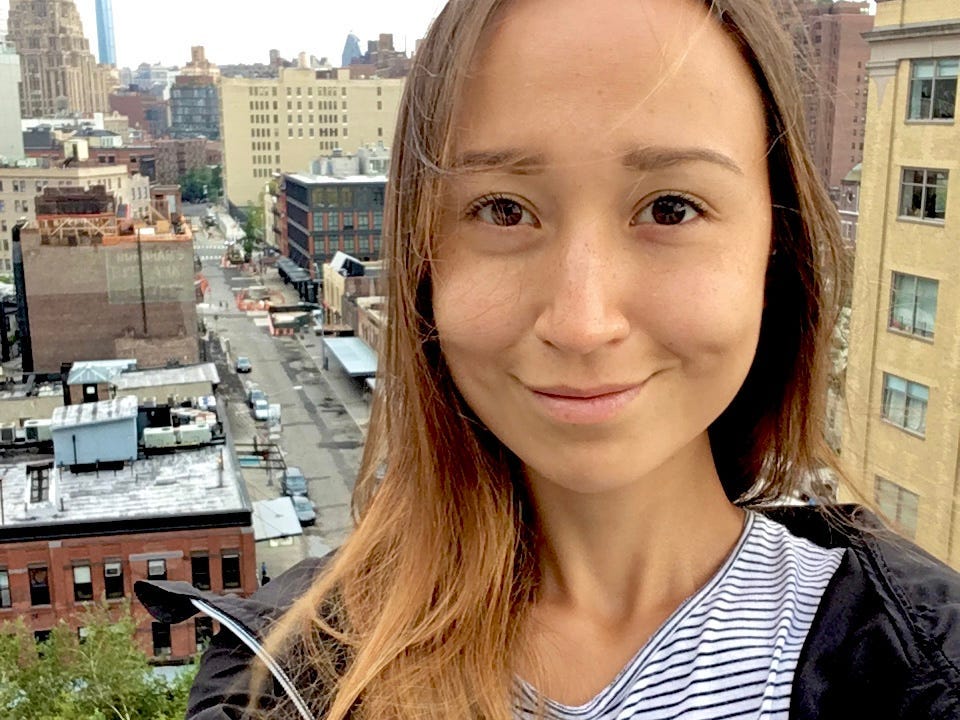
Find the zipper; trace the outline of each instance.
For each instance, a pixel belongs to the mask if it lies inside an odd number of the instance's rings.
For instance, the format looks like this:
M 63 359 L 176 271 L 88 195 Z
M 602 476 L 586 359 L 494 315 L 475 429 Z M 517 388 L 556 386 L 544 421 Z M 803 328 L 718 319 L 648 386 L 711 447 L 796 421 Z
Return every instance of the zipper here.
M 284 690 L 298 711 L 303 720 L 315 720 L 306 703 L 288 676 L 272 656 L 268 654 L 255 637 L 241 624 L 206 601 L 198 598 L 191 598 L 192 604 L 199 610 L 217 621 L 232 632 L 239 639 L 264 663 Z

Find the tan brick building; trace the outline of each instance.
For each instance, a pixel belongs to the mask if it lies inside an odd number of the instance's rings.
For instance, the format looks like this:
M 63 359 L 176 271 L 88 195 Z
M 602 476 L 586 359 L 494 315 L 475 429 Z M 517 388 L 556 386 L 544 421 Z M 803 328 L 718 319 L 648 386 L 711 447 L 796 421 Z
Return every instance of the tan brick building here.
M 870 84 L 863 166 L 846 391 L 849 414 L 844 430 L 843 457 L 858 491 L 877 502 L 881 510 L 926 549 L 960 570 L 960 252 L 960 127 L 957 123 L 957 78 L 960 59 L 960 0 L 879 0 L 874 30 L 866 35 L 872 52 L 867 67 Z
M 301 68 L 282 68 L 278 78 L 222 78 L 221 83 L 221 136 L 223 147 L 225 194 L 234 205 L 247 206 L 259 203 L 260 194 L 273 175 L 280 172 L 309 172 L 313 161 L 340 147 L 345 153 L 354 152 L 364 145 L 381 142 L 390 147 L 404 83 L 401 79 L 364 78 L 351 80 L 349 69 L 340 69 L 332 72 Z

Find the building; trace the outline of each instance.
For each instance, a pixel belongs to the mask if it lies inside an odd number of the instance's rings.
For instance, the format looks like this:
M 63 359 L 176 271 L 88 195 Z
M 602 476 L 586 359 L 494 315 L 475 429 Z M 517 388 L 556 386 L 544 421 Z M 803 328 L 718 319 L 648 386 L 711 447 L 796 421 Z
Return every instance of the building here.
M 259 196 L 270 179 L 279 172 L 308 172 L 311 164 L 318 156 L 330 154 L 338 147 L 346 153 L 354 152 L 365 145 L 381 141 L 389 146 L 391 142 L 404 80 L 375 78 L 351 79 L 349 69 L 340 69 L 330 73 L 302 68 L 282 68 L 278 78 L 223 78 L 221 82 L 222 139 L 223 145 L 225 194 L 236 207 L 260 204 Z
M 176 185 L 189 171 L 201 169 L 207 166 L 207 139 L 194 137 L 192 138 L 169 138 L 157 140 L 152 143 L 156 164 L 156 182 Z
M 96 0 L 97 35 L 98 39 L 98 59 L 101 64 L 115 66 L 116 62 L 115 40 L 112 7 L 112 0 Z
M 342 54 L 341 63 L 341 67 L 348 67 L 356 61 L 359 61 L 363 55 L 360 48 L 359 39 L 352 31 L 347 36 Z
M 865 67 L 869 56 L 869 46 L 862 36 L 873 27 L 873 16 L 868 14 L 869 3 L 844 1 L 834 3 L 808 3 L 801 5 L 801 13 L 810 39 L 811 63 L 819 92 L 808 99 L 807 116 L 814 160 L 829 188 L 836 189 L 853 167 L 861 162 L 864 142 L 864 125 L 867 96 L 867 75 Z
M 49 166 L 62 166 L 69 154 L 71 167 L 125 166 L 129 175 L 134 176 L 139 173 L 153 182 L 157 179 L 155 147 L 149 144 L 125 144 L 121 135 L 108 131 L 85 128 L 75 132 L 54 131 L 47 127 L 40 126 L 23 133 L 23 140 L 26 156 Z
M 960 253 L 956 252 L 960 220 L 960 142 L 956 96 L 960 41 L 960 0 L 880 0 L 873 30 L 866 35 L 871 52 L 867 70 L 870 85 L 861 187 L 846 392 L 849 413 L 843 433 L 843 456 L 856 492 L 875 500 L 882 511 L 927 550 L 960 570 L 960 338 Z
M 402 78 L 408 76 L 412 61 L 405 51 L 397 51 L 394 47 L 393 34 L 381 33 L 376 41 L 368 41 L 368 51 L 357 58 L 353 59 L 349 66 L 351 77 L 356 78 L 370 77 L 393 78 Z
M 209 408 L 177 410 L 180 425 L 171 427 L 172 408 L 162 406 L 138 408 L 137 398 L 123 395 L 113 400 L 70 405 L 55 409 L 49 427 L 54 454 L 5 459 L 0 466 L 2 500 L 0 516 L 0 612 L 8 619 L 21 618 L 41 641 L 60 620 L 69 624 L 82 636 L 81 613 L 85 603 L 102 600 L 119 611 L 122 602 L 133 598 L 133 583 L 141 579 L 182 580 L 219 593 L 247 595 L 257 587 L 251 504 L 230 452 L 225 451 L 224 438 L 211 431 Z M 215 628 L 204 618 L 174 627 L 154 621 L 134 602 L 141 648 L 161 661 L 187 661 L 209 640 Z M 150 435 L 180 439 L 161 454 L 152 454 Z
M 47 188 L 65 188 L 70 187 L 88 189 L 100 186 L 113 195 L 115 202 L 128 207 L 130 216 L 140 218 L 149 217 L 150 196 L 149 179 L 134 172 L 131 176 L 126 165 L 72 165 L 65 167 L 42 160 L 36 160 L 30 165 L 0 166 L 0 275 L 8 275 L 12 270 L 11 244 L 12 240 L 12 228 L 19 219 L 25 218 L 29 221 L 36 221 L 36 198 Z
M 11 0 L 8 24 L 8 42 L 12 43 L 20 56 L 21 76 L 20 100 L 23 117 L 40 117 L 71 113 L 104 112 L 108 106 L 107 95 L 112 82 L 109 69 L 98 65 L 89 48 L 89 43 L 84 35 L 80 16 L 73 0 Z
M 212 139 L 219 139 L 220 134 L 219 69 L 207 60 L 202 46 L 191 47 L 191 59 L 176 78 L 171 89 L 170 103 L 171 113 L 171 131 L 175 136 L 188 137 L 200 136 Z
M 167 100 L 155 94 L 131 87 L 126 89 L 115 91 L 109 95 L 109 107 L 111 111 L 126 116 L 131 127 L 139 130 L 148 138 L 160 138 L 168 135 L 169 125 L 169 109 Z
M 20 330 L 29 336 L 33 352 L 23 351 L 23 371 L 58 372 L 67 361 L 131 358 L 143 369 L 198 363 L 200 355 L 196 306 L 193 240 L 189 223 L 180 223 L 178 216 L 169 221 L 151 207 L 149 221 L 117 217 L 116 198 L 99 186 L 87 191 L 45 189 L 37 204 L 36 223 L 24 230 L 21 236 L 28 327 Z
M 4 100 L 0 105 L 0 162 L 21 160 L 24 156 L 24 151 L 21 130 L 21 112 L 19 96 L 19 84 L 21 80 L 21 72 L 19 56 L 15 50 L 0 40 L 0 95 Z
M 338 250 L 364 261 L 378 258 L 380 253 L 386 178 L 382 176 L 358 176 L 338 177 L 285 174 L 282 179 L 279 202 L 280 230 L 279 250 L 316 279 L 318 266 L 329 262 Z

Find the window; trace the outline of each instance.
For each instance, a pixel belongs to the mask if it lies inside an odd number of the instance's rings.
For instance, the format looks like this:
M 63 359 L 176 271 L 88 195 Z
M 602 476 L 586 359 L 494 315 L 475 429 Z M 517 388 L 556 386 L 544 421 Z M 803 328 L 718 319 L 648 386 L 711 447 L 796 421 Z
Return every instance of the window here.
M 883 419 L 911 432 L 921 435 L 925 435 L 925 418 L 929 394 L 929 388 L 924 385 L 910 381 L 884 372 L 883 378 L 882 413 Z
M 192 583 L 195 588 L 202 590 L 211 590 L 210 578 L 209 559 L 207 555 L 198 555 L 191 556 Z
M 51 634 L 51 630 L 47 629 L 48 630 L 40 630 L 34 631 L 34 637 L 37 644 L 45 643 L 49 641 Z
M 907 274 L 893 272 L 890 308 L 889 328 L 926 338 L 932 338 L 934 334 L 934 327 L 937 305 L 938 281 Z
M 8 608 L 12 606 L 11 594 L 9 584 L 9 574 L 7 569 L 0 569 L 0 607 L 4 608 Z
M 899 216 L 928 220 L 944 220 L 947 195 L 947 183 L 948 175 L 947 171 L 922 169 L 904 169 L 902 174 L 901 197 L 899 212 Z
M 171 653 L 171 640 L 170 623 L 152 622 L 153 653 L 155 656 L 168 655 Z
M 211 618 L 204 616 L 198 616 L 195 620 L 195 634 L 196 648 L 198 652 L 204 651 L 212 640 L 213 634 L 213 622 Z
M 31 605 L 35 606 L 40 605 L 50 605 L 50 596 L 48 570 L 46 566 L 28 568 Z
M 908 119 L 919 120 L 932 120 L 951 119 L 955 117 L 956 95 L 959 58 L 946 58 L 935 60 L 913 60 L 911 68 L 910 101 L 908 115 Z
M 123 568 L 121 561 L 106 561 L 104 564 L 104 577 L 105 595 L 107 599 L 119 599 L 124 597 L 125 593 L 124 587 Z
M 221 559 L 223 586 L 225 589 L 241 587 L 240 558 L 238 552 L 229 552 L 223 554 Z
M 895 523 L 904 534 L 911 538 L 915 537 L 917 525 L 917 517 L 919 496 L 890 481 L 878 476 L 875 483 L 875 501 L 880 511 L 890 522 Z
M 76 602 L 81 602 L 93 600 L 93 593 L 91 571 L 89 564 L 82 564 L 73 566 L 74 597 Z
M 34 465 L 27 465 L 27 472 L 30 479 L 30 503 L 36 503 L 45 502 L 49 500 L 49 491 L 50 475 L 51 474 L 53 462 Z
M 147 578 L 153 580 L 167 580 L 167 571 L 165 559 L 152 559 L 147 561 Z
M 89 633 L 87 627 L 80 626 L 77 630 L 78 643 L 83 644 L 86 642 Z

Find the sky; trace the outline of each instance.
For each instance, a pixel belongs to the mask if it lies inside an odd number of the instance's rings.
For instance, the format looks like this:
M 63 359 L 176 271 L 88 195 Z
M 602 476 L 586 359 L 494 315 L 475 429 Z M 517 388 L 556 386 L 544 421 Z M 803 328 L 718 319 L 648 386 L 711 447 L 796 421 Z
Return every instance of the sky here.
M 159 3 L 145 3 L 141 0 L 113 0 L 117 65 L 134 68 L 142 62 L 182 66 L 190 59 L 190 46 L 204 45 L 208 60 L 216 64 L 267 62 L 269 50 L 276 47 L 283 58 L 292 59 L 301 51 L 321 57 L 326 56 L 334 66 L 339 65 L 347 34 L 352 31 L 360 38 L 361 50 L 366 51 L 366 41 L 376 39 L 380 33 L 393 33 L 395 48 L 413 51 L 417 39 L 423 36 L 431 20 L 444 4 L 443 0 L 270 0 L 264 3 L 245 0 L 164 0 Z M 74 0 L 83 20 L 83 29 L 95 56 L 97 46 L 95 0 Z M 0 6 L 8 5 L 10 0 L 0 0 Z

